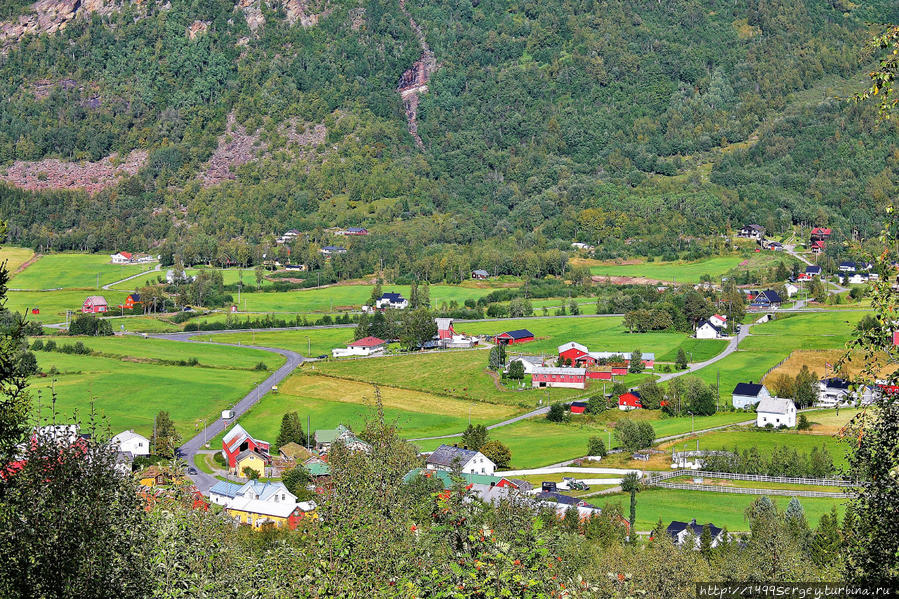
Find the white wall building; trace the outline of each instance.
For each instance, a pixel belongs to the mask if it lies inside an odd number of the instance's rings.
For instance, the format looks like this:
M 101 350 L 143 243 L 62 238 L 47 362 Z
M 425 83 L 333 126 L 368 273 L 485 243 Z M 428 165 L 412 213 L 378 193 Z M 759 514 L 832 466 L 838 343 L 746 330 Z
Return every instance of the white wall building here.
M 150 453 L 150 440 L 143 436 L 134 432 L 133 430 L 126 430 L 116 435 L 111 439 L 110 444 L 116 447 L 118 451 L 131 453 L 134 457 L 143 456 L 148 456 Z
M 464 473 L 493 475 L 496 467 L 494 463 L 480 452 L 445 444 L 440 446 L 431 453 L 426 460 L 427 468 L 433 470 L 459 470 Z
M 757 426 L 763 428 L 770 424 L 776 428 L 783 426 L 791 428 L 796 426 L 796 418 L 797 410 L 793 401 L 785 398 L 772 397 L 768 397 L 761 400 L 757 409 Z

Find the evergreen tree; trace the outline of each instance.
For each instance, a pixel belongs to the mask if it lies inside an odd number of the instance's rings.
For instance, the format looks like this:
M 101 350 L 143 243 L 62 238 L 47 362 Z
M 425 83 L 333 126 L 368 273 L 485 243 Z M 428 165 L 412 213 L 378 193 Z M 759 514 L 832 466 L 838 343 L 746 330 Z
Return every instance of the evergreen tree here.
M 175 453 L 181 442 L 181 436 L 177 431 L 168 411 L 160 411 L 157 415 L 154 426 L 154 432 L 152 440 L 155 454 L 159 456 L 171 459 L 175 457 Z
M 643 360 L 642 353 L 638 348 L 631 353 L 628 368 L 628 373 L 641 373 L 644 369 L 644 364 Z
M 548 421 L 555 422 L 560 422 L 564 421 L 566 415 L 566 411 L 565 406 L 561 403 L 555 403 L 551 405 L 546 417 Z
M 485 425 L 480 424 L 476 425 L 469 424 L 468 426 L 462 435 L 462 446 L 472 450 L 479 451 L 483 445 L 488 441 L 488 431 Z
M 524 379 L 525 374 L 523 362 L 520 360 L 514 360 L 510 362 L 508 369 L 508 378 L 515 380 L 520 380 Z
M 285 413 L 282 418 L 280 430 L 276 443 L 279 448 L 291 442 L 301 445 L 305 445 L 307 441 L 298 413 L 296 411 Z
M 373 287 L 369 300 L 369 305 L 374 306 L 378 299 L 383 295 L 382 286 L 379 278 L 376 283 Z
M 629 520 L 631 533 L 630 538 L 635 540 L 636 504 L 636 495 L 640 490 L 641 484 L 637 473 L 630 472 L 621 479 L 621 488 L 623 492 L 630 494 L 630 503 Z
M 684 352 L 683 348 L 679 348 L 676 358 L 675 365 L 678 370 L 682 370 L 686 369 L 688 365 L 686 353 Z

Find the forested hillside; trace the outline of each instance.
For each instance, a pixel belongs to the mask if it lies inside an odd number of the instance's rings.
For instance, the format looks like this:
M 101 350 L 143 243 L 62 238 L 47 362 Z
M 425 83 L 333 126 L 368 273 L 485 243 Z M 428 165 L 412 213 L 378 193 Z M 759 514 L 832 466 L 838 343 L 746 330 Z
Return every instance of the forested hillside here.
M 899 7 L 885 0 L 859 4 L 805 0 L 607 0 L 603 1 L 413 0 L 401 7 L 398 0 L 244 0 L 237 5 L 227 0 L 118 3 L 94 0 L 56 32 L 5 37 L 0 58 L 0 175 L 0 216 L 9 220 L 11 242 L 56 249 L 144 249 L 157 246 L 201 260 L 213 258 L 215 242 L 233 240 L 258 257 L 275 234 L 292 227 L 313 233 L 301 251 L 311 261 L 328 238 L 323 227 L 365 225 L 376 235 L 355 245 L 344 274 L 369 273 L 380 261 L 403 271 L 416 261 L 451 255 L 457 264 L 478 262 L 481 252 L 529 248 L 536 252 L 565 249 L 575 239 L 600 245 L 600 255 L 622 255 L 640 249 L 669 247 L 672 234 L 688 237 L 716 234 L 750 219 L 778 232 L 797 222 L 812 222 L 867 236 L 878 227 L 878 208 L 899 177 L 895 126 L 876 121 L 876 110 L 846 102 L 875 57 L 864 46 L 880 23 L 899 20 Z M 423 52 L 409 17 L 419 25 L 437 64 L 417 107 L 417 126 L 424 148 L 414 144 L 398 87 Z M 5 30 L 42 14 L 4 4 Z M 678 250 L 699 252 L 686 240 Z

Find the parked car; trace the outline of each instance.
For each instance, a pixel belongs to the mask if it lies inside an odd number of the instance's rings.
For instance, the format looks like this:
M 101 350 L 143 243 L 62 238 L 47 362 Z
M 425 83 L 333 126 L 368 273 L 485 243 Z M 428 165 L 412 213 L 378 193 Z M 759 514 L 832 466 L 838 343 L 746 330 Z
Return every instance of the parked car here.
M 193 467 L 189 467 L 188 470 L 188 474 L 191 475 L 197 475 L 198 473 L 197 469 Z
M 547 481 L 542 481 L 542 492 L 556 492 L 557 488 L 557 484 L 555 482 Z

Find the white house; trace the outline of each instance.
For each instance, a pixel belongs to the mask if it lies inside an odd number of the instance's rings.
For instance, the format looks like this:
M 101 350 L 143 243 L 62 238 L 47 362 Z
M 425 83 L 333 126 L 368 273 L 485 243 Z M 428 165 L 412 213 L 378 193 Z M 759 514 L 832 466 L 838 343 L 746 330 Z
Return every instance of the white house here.
M 776 428 L 783 426 L 791 428 L 796 426 L 796 407 L 793 401 L 785 398 L 771 397 L 766 397 L 760 401 L 757 410 L 757 426 L 763 428 L 770 424 Z
M 450 471 L 458 469 L 463 473 L 493 475 L 495 470 L 495 464 L 480 452 L 444 444 L 435 449 L 426 459 L 427 468 L 433 470 L 446 470 Z
M 735 409 L 742 409 L 759 403 L 764 399 L 772 397 L 769 392 L 762 384 L 756 384 L 750 381 L 749 383 L 738 383 L 735 387 L 732 393 L 732 404 Z
M 573 248 L 586 251 L 591 251 L 595 249 L 594 246 L 584 243 L 579 242 L 575 242 L 571 244 Z
M 723 529 L 717 527 L 710 523 L 703 525 L 699 525 L 695 518 L 688 523 L 678 521 L 674 521 L 667 527 L 666 531 L 676 545 L 683 546 L 692 537 L 694 541 L 694 549 L 698 550 L 700 546 L 703 529 L 707 527 L 711 537 L 711 547 L 714 548 L 723 540 Z
M 785 290 L 788 298 L 795 296 L 799 291 L 799 287 L 791 283 L 786 283 Z
M 727 315 L 721 315 L 716 313 L 707 319 L 710 323 L 717 327 L 722 328 L 726 328 L 727 324 Z
M 389 308 L 396 309 L 404 309 L 409 306 L 409 302 L 399 293 L 390 292 L 388 293 L 384 293 L 375 303 L 375 307 L 379 309 Z
M 134 429 L 124 431 L 114 436 L 110 441 L 110 445 L 115 446 L 118 451 L 131 453 L 134 457 L 141 456 L 148 456 L 150 453 L 150 440 L 143 436 L 134 432 Z
M 369 336 L 352 342 L 347 344 L 346 348 L 336 348 L 332 350 L 333 357 L 362 356 L 367 356 L 382 353 L 388 341 L 373 336 Z
M 111 255 L 111 262 L 114 264 L 128 264 L 132 263 L 133 259 L 133 255 L 128 252 L 118 252 L 118 253 Z
M 848 276 L 848 284 L 866 284 L 869 277 L 867 273 L 856 272 Z
M 715 339 L 724 335 L 723 328 L 714 324 L 709 320 L 705 320 L 698 323 L 695 330 L 695 337 L 698 339 Z
M 478 344 L 478 339 L 470 336 L 458 333 L 454 330 L 452 318 L 447 318 L 439 317 L 435 319 L 438 331 L 437 338 L 441 347 L 448 348 L 467 348 L 472 347 Z
M 544 361 L 543 356 L 537 356 L 522 355 L 518 356 L 515 356 L 509 359 L 509 364 L 515 361 L 520 361 L 523 365 L 525 374 L 533 374 L 535 369 L 543 367 Z
M 763 239 L 765 232 L 765 227 L 755 224 L 749 224 L 742 227 L 738 233 L 738 237 L 748 238 L 758 240 Z

